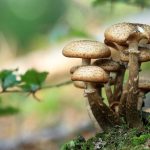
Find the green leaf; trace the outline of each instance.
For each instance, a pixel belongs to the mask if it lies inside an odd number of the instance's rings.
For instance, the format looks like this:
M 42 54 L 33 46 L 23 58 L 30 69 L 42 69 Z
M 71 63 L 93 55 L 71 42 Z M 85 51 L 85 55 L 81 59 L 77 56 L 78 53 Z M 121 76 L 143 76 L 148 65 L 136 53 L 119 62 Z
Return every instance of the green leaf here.
M 8 88 L 12 87 L 18 84 L 19 82 L 17 79 L 16 74 L 15 76 L 14 71 L 17 71 L 15 70 L 2 70 L 0 73 L 0 80 L 2 85 L 2 89 L 5 90 Z
M 11 106 L 6 106 L 8 107 L 0 107 L 0 116 L 11 115 L 13 115 L 19 113 L 19 109 L 17 108 L 15 108 Z
M 48 72 L 39 72 L 33 69 L 30 69 L 32 70 L 28 70 L 24 75 L 21 75 L 21 82 L 23 82 L 23 85 L 21 85 L 21 88 L 26 91 L 30 92 L 34 92 L 38 90 L 40 88 L 41 88 L 42 85 L 46 78 L 48 74 Z

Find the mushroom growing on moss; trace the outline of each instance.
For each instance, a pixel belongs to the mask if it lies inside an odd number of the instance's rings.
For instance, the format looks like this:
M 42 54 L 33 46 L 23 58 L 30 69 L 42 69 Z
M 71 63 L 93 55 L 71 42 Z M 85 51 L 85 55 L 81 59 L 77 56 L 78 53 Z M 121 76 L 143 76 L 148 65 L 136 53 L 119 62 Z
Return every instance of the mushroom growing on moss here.
M 81 66 L 76 66 L 71 68 L 72 80 L 75 82 L 80 82 L 84 83 L 84 92 L 87 97 L 93 114 L 99 125 L 105 130 L 121 123 L 126 123 L 130 127 L 143 128 L 143 122 L 140 113 L 142 106 L 143 101 L 143 97 L 149 90 L 145 90 L 145 86 L 147 86 L 149 81 L 143 82 L 139 81 L 140 66 L 142 62 L 150 61 L 150 50 L 149 46 L 150 40 L 150 26 L 148 25 L 132 23 L 120 23 L 112 26 L 105 30 L 105 44 L 97 41 L 84 40 L 78 41 L 74 41 L 68 44 L 63 50 L 63 54 L 68 57 L 73 57 L 82 58 L 83 62 Z M 108 46 L 114 48 L 119 57 L 116 63 L 115 59 L 112 59 L 112 55 Z M 105 103 L 103 96 L 104 92 L 99 92 L 103 86 L 107 87 L 106 94 L 110 104 Z M 127 69 L 129 69 L 129 74 L 126 82 L 124 76 Z M 110 80 L 110 76 L 115 75 L 112 80 Z M 98 59 L 91 63 L 91 59 Z M 114 89 L 109 85 L 113 84 Z
M 138 96 L 137 91 L 138 93 L 138 88 L 139 68 L 139 62 L 138 60 L 140 51 L 138 49 L 138 45 L 141 40 L 146 39 L 147 41 L 148 42 L 150 38 L 150 26 L 141 24 L 125 23 L 120 23 L 112 26 L 105 31 L 105 38 L 110 41 L 115 42 L 121 45 L 125 45 L 128 46 L 129 58 L 129 86 L 126 106 L 127 106 L 126 115 L 128 122 L 129 126 L 142 128 L 142 123 L 139 116 L 137 109 L 136 111 L 137 106 L 137 102 Z
M 104 83 L 108 82 L 109 78 L 108 74 L 101 68 L 97 66 L 84 66 L 80 67 L 76 70 L 75 71 L 72 75 L 71 79 L 74 81 L 83 81 L 87 83 L 87 89 L 85 89 L 85 93 L 88 98 L 91 108 L 91 110 L 94 104 L 95 106 L 95 103 L 98 107 L 97 108 L 98 111 L 93 111 L 93 114 L 97 120 L 97 121 L 99 124 L 103 129 L 110 128 L 111 125 L 116 123 L 118 120 L 116 116 L 113 113 L 106 105 L 102 100 L 102 99 L 98 93 L 98 92 L 94 87 L 92 83 L 98 82 L 103 83 Z M 101 111 L 100 112 L 100 113 L 97 112 Z

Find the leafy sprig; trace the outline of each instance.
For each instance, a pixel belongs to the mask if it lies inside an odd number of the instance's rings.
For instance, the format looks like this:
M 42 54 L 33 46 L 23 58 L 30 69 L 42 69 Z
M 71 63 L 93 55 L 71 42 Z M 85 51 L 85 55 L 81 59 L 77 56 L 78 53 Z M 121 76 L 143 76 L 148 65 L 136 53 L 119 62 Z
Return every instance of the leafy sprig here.
M 25 92 L 26 92 L 33 95 L 33 96 L 36 100 L 40 100 L 35 96 L 36 92 L 43 89 L 57 87 L 64 86 L 65 84 L 69 84 L 73 82 L 69 81 L 54 85 L 51 85 L 43 86 L 47 77 L 48 73 L 49 72 L 40 72 L 34 69 L 27 70 L 25 73 L 20 75 L 18 72 L 18 69 L 14 69 L 16 70 L 4 70 L 0 71 L 0 76 L 1 90 L 0 94 L 5 93 Z

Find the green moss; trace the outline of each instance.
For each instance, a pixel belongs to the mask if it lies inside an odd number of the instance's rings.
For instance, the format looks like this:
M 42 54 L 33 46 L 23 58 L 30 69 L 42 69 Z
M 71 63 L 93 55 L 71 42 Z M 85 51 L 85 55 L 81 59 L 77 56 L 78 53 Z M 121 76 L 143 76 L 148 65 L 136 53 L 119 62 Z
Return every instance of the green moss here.
M 150 127 L 145 127 L 145 130 L 141 131 L 140 131 L 136 129 L 130 129 L 126 126 L 121 126 L 123 127 L 118 126 L 106 132 L 100 133 L 89 139 L 87 141 L 83 140 L 78 140 L 81 138 L 77 138 L 69 142 L 63 146 L 61 150 L 102 150 L 111 150 L 109 149 L 116 150 L 145 150 L 144 145 L 149 138 L 150 140 Z
M 149 138 L 150 140 L 150 134 L 145 134 L 143 135 L 139 136 L 141 137 L 136 137 L 136 136 L 132 138 L 132 144 L 135 146 L 142 144 L 144 144 Z

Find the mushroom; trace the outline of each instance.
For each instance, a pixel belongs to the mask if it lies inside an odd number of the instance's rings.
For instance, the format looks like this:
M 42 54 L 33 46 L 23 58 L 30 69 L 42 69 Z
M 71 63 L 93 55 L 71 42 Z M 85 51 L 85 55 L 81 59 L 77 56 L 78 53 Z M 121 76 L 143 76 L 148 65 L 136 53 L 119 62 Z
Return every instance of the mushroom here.
M 87 86 L 87 90 L 86 88 L 85 93 L 90 93 L 95 92 L 95 89 L 94 89 L 92 84 L 89 82 L 97 82 L 95 83 L 99 82 L 104 83 L 108 82 L 109 78 L 108 74 L 101 68 L 97 66 L 84 66 L 80 67 L 76 70 L 75 71 L 72 75 L 71 79 L 74 81 L 83 81 L 88 83 Z
M 74 86 L 78 88 L 85 89 L 86 88 L 86 84 L 82 81 L 73 81 Z M 82 66 L 80 65 L 76 66 L 73 66 L 70 70 L 70 74 L 72 75 L 75 71 L 76 70 L 80 67 Z
M 69 57 L 78 58 L 82 58 L 82 65 L 90 65 L 91 61 L 91 59 L 95 59 L 100 58 L 109 57 L 111 54 L 110 50 L 106 45 L 102 43 L 97 41 L 87 40 L 80 40 L 78 41 L 73 41 L 69 43 L 69 44 L 65 46 L 62 52 L 64 56 Z
M 143 102 L 143 99 L 148 92 L 150 91 L 150 80 L 148 77 L 147 79 L 143 77 L 140 77 L 138 87 L 140 91 L 139 92 L 139 96 L 138 101 L 137 110 L 141 110 Z
M 142 110 L 142 118 L 144 122 L 145 125 L 149 123 L 150 123 L 150 108 L 148 107 L 143 107 Z
M 136 127 L 140 128 L 142 127 L 142 123 L 139 116 L 137 109 L 136 110 L 137 106 L 138 93 L 137 95 L 138 89 L 138 81 L 139 67 L 138 58 L 140 51 L 139 53 L 138 46 L 139 42 L 143 39 L 147 39 L 147 41 L 149 41 L 150 35 L 150 26 L 141 24 L 125 23 L 118 23 L 120 24 L 116 24 L 109 28 L 105 31 L 105 38 L 110 41 L 115 42 L 121 45 L 126 45 L 128 46 L 129 56 L 129 81 L 128 83 L 129 85 L 127 101 L 126 106 L 127 104 L 126 111 L 126 115 L 128 124 L 132 127 Z
M 89 103 L 91 108 L 93 111 L 93 115 L 94 115 L 96 119 L 99 124 L 104 130 L 110 127 L 110 125 L 115 124 L 119 121 L 118 120 L 117 116 L 113 114 L 113 113 L 106 105 L 102 100 L 102 99 L 99 95 L 97 91 L 92 84 L 92 83 L 99 82 L 104 83 L 108 82 L 109 78 L 108 74 L 101 68 L 97 66 L 83 66 L 75 70 L 75 71 L 72 75 L 71 79 L 74 81 L 82 81 L 87 82 L 87 88 L 85 91 L 86 95 L 88 98 Z M 96 108 L 98 109 L 92 109 L 92 107 Z M 99 107 L 95 107 L 95 105 L 97 106 Z
M 68 44 L 64 47 L 62 52 L 64 56 L 69 57 L 78 58 L 82 58 L 82 66 L 90 65 L 91 63 L 91 59 L 95 59 L 100 58 L 109 57 L 111 54 L 110 50 L 106 45 L 102 43 L 97 41 L 87 40 L 81 40 L 77 41 L 73 41 Z M 72 72 L 77 68 L 72 68 L 71 71 Z
M 98 66 L 102 68 L 109 74 L 112 72 L 116 72 L 119 71 L 120 67 L 120 64 L 117 62 L 110 59 L 109 59 L 103 58 L 105 59 L 99 59 L 97 60 L 92 64 Z M 114 99 L 110 84 L 111 80 L 110 82 L 111 78 L 109 81 L 104 84 L 105 89 L 107 98 L 110 105 L 114 100 Z

